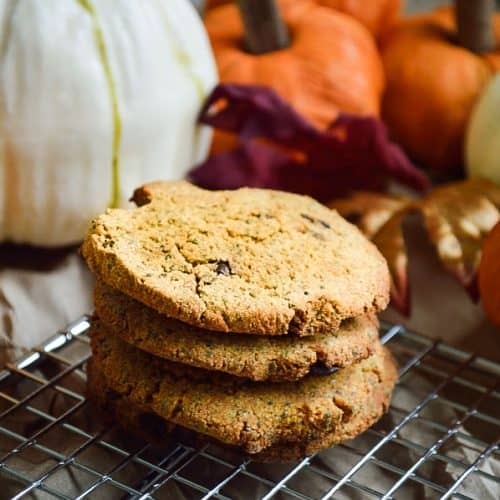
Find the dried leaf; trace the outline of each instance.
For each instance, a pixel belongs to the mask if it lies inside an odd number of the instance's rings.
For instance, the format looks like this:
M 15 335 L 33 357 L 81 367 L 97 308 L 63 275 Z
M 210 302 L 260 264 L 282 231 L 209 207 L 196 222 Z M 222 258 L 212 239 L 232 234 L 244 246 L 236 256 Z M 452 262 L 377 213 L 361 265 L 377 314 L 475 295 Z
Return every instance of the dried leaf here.
M 242 186 L 255 187 L 265 186 L 271 188 L 280 188 L 275 184 L 277 179 L 281 178 L 281 171 L 289 170 L 288 182 L 294 182 L 293 177 L 302 173 L 302 167 L 289 168 L 289 157 L 280 151 L 269 148 L 254 142 L 248 142 L 233 150 L 209 157 L 202 166 L 191 172 L 191 179 L 197 184 L 209 189 L 236 189 Z M 234 169 L 234 165 L 239 166 Z
M 232 189 L 243 186 L 248 186 L 280 189 L 310 195 L 322 201 L 346 194 L 354 189 L 373 190 L 382 190 L 391 178 L 418 190 L 428 188 L 428 180 L 424 173 L 415 167 L 398 146 L 390 142 L 384 125 L 378 118 L 341 114 L 326 131 L 320 131 L 300 115 L 271 89 L 263 87 L 225 84 L 217 87 L 207 101 L 201 113 L 200 122 L 238 135 L 240 143 L 233 151 L 213 156 L 189 173 L 193 182 L 210 189 Z
M 231 84 L 221 84 L 216 87 L 205 103 L 200 113 L 200 122 L 221 130 L 237 134 L 242 141 L 253 139 L 259 137 L 274 141 L 284 146 L 300 149 L 307 149 L 311 141 L 322 136 L 321 132 L 299 114 L 273 90 L 268 87 Z
M 368 192 L 354 193 L 350 198 L 335 200 L 328 205 L 337 210 L 343 217 L 356 224 L 370 240 L 388 220 L 397 212 L 398 212 L 413 202 L 407 198 Z
M 499 214 L 500 202 L 500 188 L 486 180 L 480 179 L 474 179 L 467 181 L 437 188 L 429 197 L 423 200 L 420 205 L 428 233 L 437 250 L 439 257 L 447 269 L 459 279 L 476 299 L 475 275 L 480 261 L 482 243 L 485 237 L 500 218 Z
M 405 314 L 409 314 L 409 286 L 407 274 L 408 260 L 402 229 L 403 220 L 409 212 L 415 208 L 413 200 L 401 197 L 366 192 L 364 193 L 355 193 L 350 199 L 338 200 L 330 203 L 329 206 L 336 209 L 341 215 L 357 225 L 366 236 L 372 240 L 387 261 L 391 275 L 391 298 L 394 306 Z
M 476 274 L 480 259 L 483 240 L 489 232 L 500 219 L 500 187 L 484 179 L 475 178 L 466 181 L 440 186 L 421 200 L 369 193 L 358 193 L 346 200 L 338 200 L 328 205 L 337 209 L 344 216 L 354 221 L 360 228 L 376 245 L 387 260 L 389 265 L 392 281 L 391 293 L 394 306 L 405 314 L 409 314 L 408 262 L 402 227 L 405 217 L 412 211 L 421 211 L 428 234 L 445 268 L 461 281 L 473 299 L 477 299 Z
M 402 229 L 402 223 L 408 212 L 405 210 L 401 210 L 388 220 L 373 237 L 373 242 L 382 252 L 388 263 L 389 269 L 391 276 L 391 298 L 395 307 L 407 315 L 410 313 L 409 286 L 408 277 L 408 261 L 407 252 Z

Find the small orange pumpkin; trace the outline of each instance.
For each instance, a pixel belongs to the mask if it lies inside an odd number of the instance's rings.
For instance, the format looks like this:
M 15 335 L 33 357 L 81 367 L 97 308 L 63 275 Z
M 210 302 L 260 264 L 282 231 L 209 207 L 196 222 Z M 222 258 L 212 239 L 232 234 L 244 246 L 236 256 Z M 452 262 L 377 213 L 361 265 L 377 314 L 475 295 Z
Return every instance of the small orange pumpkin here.
M 369 1 L 363 0 L 318 0 L 320 4 L 351 15 L 364 25 L 377 39 L 387 30 L 390 25 L 394 23 L 399 16 L 402 4 L 401 0 L 373 0 Z
M 402 0 L 317 0 L 318 3 L 325 6 L 350 15 L 360 21 L 377 39 L 400 15 Z M 228 3 L 234 2 L 236 0 L 208 0 L 205 8 L 210 9 Z
M 237 6 L 232 3 L 207 12 L 205 22 L 214 51 L 221 82 L 270 86 L 318 127 L 324 128 L 335 119 L 340 111 L 368 115 L 378 115 L 384 83 L 383 66 L 373 38 L 364 26 L 351 17 L 322 6 L 311 0 L 280 0 L 279 5 L 282 16 L 290 32 L 291 43 L 287 48 L 257 55 L 246 52 L 244 48 L 244 29 Z M 227 144 L 222 144 L 221 134 L 216 134 L 214 150 L 227 149 Z
M 381 47 L 387 83 L 383 103 L 382 114 L 395 140 L 402 144 L 411 156 L 425 166 L 440 170 L 460 167 L 463 163 L 463 142 L 465 128 L 474 103 L 493 73 L 500 68 L 500 47 L 494 52 L 478 55 L 458 45 L 457 28 L 453 8 L 442 8 L 433 12 L 407 18 L 395 24 L 382 38 Z M 495 39 L 500 40 L 500 15 L 495 15 L 494 20 Z
M 483 246 L 482 255 L 479 268 L 479 290 L 483 306 L 487 315 L 492 322 L 500 327 L 500 223 L 498 223 L 491 232 L 486 239 Z

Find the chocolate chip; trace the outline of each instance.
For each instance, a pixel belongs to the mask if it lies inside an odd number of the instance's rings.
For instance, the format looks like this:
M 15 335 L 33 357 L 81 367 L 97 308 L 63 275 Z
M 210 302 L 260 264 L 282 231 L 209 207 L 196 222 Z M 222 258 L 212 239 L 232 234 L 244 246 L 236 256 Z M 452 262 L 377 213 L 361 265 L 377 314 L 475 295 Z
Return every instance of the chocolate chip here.
M 225 261 L 218 261 L 215 270 L 217 274 L 226 276 L 230 276 L 231 274 L 231 269 L 229 263 Z
M 306 214 L 300 213 L 301 217 L 312 223 L 317 223 L 321 225 L 326 228 L 331 228 L 330 224 L 320 219 L 316 219 Z
M 339 367 L 337 365 L 333 365 L 333 366 L 329 368 L 325 366 L 323 362 L 319 361 L 315 363 L 315 364 L 311 366 L 310 373 L 312 375 L 323 376 L 332 374 L 338 371 Z
M 273 219 L 274 219 L 274 216 L 270 214 L 266 213 L 259 213 L 256 215 L 258 218 Z
M 300 213 L 301 217 L 307 220 L 312 223 L 316 222 L 315 221 L 315 219 L 310 216 L 306 214 Z
M 323 234 L 316 232 L 312 231 L 314 232 L 311 232 L 311 235 L 315 238 L 322 241 L 325 241 L 325 236 Z

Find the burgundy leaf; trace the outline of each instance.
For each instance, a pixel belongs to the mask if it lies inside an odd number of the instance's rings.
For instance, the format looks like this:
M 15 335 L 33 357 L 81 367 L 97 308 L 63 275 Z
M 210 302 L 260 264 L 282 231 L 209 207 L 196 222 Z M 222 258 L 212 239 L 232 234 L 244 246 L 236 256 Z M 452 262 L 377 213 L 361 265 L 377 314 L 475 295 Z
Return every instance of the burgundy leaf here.
M 372 163 L 370 169 L 384 171 L 386 176 L 409 186 L 419 191 L 427 189 L 430 185 L 427 177 L 422 171 L 415 167 L 400 147 L 389 139 L 387 130 L 383 122 L 378 118 L 346 114 L 340 114 L 338 118 L 331 124 L 328 130 L 330 135 L 340 135 L 338 131 L 344 131 L 342 135 L 346 138 L 343 142 L 337 142 L 337 152 L 342 148 L 348 153 L 354 151 L 354 160 Z
M 285 101 L 269 87 L 231 84 L 222 84 L 217 86 L 207 100 L 201 111 L 199 121 L 218 129 L 237 134 L 241 140 L 248 140 L 256 138 L 265 138 L 282 145 L 297 148 L 306 148 L 312 140 L 323 135 L 316 128 L 300 115 Z
M 246 186 L 280 189 L 310 195 L 322 201 L 343 195 L 353 190 L 383 190 L 389 179 L 396 180 L 418 190 L 425 190 L 429 185 L 427 177 L 414 166 L 399 147 L 389 141 L 385 125 L 377 118 L 342 114 L 324 131 L 320 131 L 300 115 L 271 89 L 259 86 L 225 84 L 217 87 L 207 101 L 200 115 L 200 122 L 237 134 L 240 143 L 234 150 L 213 156 L 190 172 L 192 181 L 210 189 L 231 189 Z
M 196 184 L 211 189 L 220 189 L 220 185 L 227 189 L 236 189 L 242 186 L 278 188 L 281 172 L 285 171 L 290 165 L 290 159 L 287 154 L 269 147 L 253 142 L 247 142 L 239 145 L 236 149 L 210 157 L 200 166 L 191 172 L 191 178 Z

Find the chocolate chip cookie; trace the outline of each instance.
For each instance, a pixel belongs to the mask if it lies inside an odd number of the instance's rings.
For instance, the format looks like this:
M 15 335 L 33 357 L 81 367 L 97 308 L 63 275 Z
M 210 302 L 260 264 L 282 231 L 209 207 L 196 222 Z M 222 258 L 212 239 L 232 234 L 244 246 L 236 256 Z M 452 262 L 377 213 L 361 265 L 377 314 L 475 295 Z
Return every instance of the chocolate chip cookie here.
M 130 344 L 157 356 L 173 361 L 211 370 L 216 370 L 258 381 L 279 381 L 300 379 L 310 371 L 326 371 L 336 367 L 346 367 L 371 355 L 378 341 L 378 320 L 373 316 L 365 316 L 344 321 L 338 330 L 329 333 L 300 338 L 291 336 L 269 337 L 241 334 L 229 334 L 203 330 L 159 314 L 135 300 L 101 282 L 97 282 L 94 296 L 95 312 L 110 334 L 116 335 Z
M 87 371 L 88 377 L 88 399 L 101 410 L 103 418 L 117 422 L 124 430 L 152 443 L 157 446 L 163 446 L 173 441 L 182 441 L 189 445 L 202 445 L 208 441 L 225 447 L 229 446 L 208 437 L 167 421 L 159 416 L 146 406 L 140 406 L 132 402 L 128 396 L 122 395 L 111 389 L 107 383 L 106 378 L 95 361 L 91 360 L 88 365 Z M 334 428 L 330 433 L 319 438 L 300 442 L 279 442 L 255 454 L 247 454 L 252 460 L 262 462 L 289 462 L 298 460 L 317 451 L 326 449 L 336 444 L 349 440 L 363 432 L 385 412 L 388 399 L 386 390 L 380 386 L 374 392 L 374 397 L 367 402 L 367 406 L 360 412 L 351 416 L 347 424 Z M 230 447 L 245 454 L 243 448 L 236 446 Z
M 131 210 L 111 209 L 92 222 L 81 251 L 89 267 L 101 280 L 163 314 L 198 327 L 217 331 L 269 335 L 296 334 L 302 336 L 332 332 L 344 319 L 376 312 L 386 307 L 389 297 L 389 275 L 386 262 L 375 247 L 353 226 L 335 212 L 308 197 L 276 191 L 246 188 L 233 191 L 205 191 L 186 182 L 159 182 L 139 188 L 133 198 L 139 207 Z
M 380 417 L 387 407 L 397 375 L 395 365 L 387 349 L 379 345 L 373 355 L 365 360 L 327 376 L 307 376 L 297 382 L 260 383 L 229 375 L 186 366 L 156 358 L 133 347 L 106 332 L 100 323 L 95 321 L 91 333 L 93 360 L 117 398 L 124 397 L 132 404 L 155 414 L 170 423 L 181 426 L 229 445 L 240 447 L 245 453 L 254 454 L 260 453 L 264 460 L 267 449 L 272 456 L 275 448 L 287 448 L 290 454 L 307 453 L 354 436 L 369 426 Z

